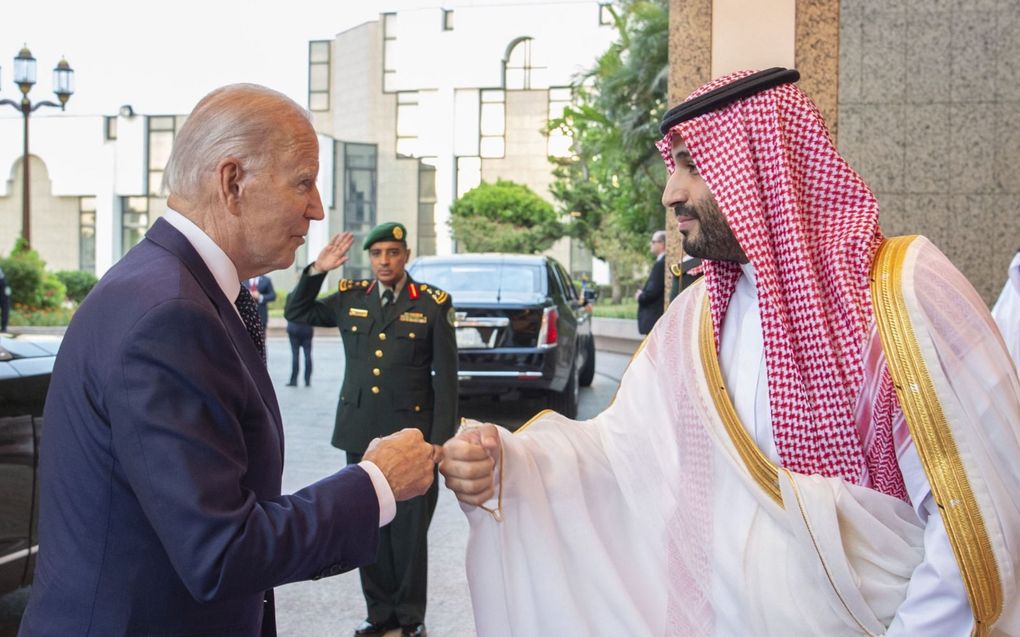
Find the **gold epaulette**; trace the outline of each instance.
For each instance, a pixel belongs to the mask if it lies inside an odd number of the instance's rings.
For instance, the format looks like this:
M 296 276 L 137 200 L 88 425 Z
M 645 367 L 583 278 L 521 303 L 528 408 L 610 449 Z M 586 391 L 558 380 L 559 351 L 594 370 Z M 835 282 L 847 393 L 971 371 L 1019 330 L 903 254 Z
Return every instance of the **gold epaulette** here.
M 670 265 L 670 270 L 673 276 L 678 278 L 682 276 L 682 271 L 679 263 Z
M 437 304 L 441 305 L 449 298 L 449 294 L 441 289 L 425 284 L 420 284 L 419 287 L 420 290 L 429 294 Z
M 370 280 L 341 279 L 338 284 L 338 291 L 342 293 L 355 288 L 364 289 L 368 287 L 371 282 Z

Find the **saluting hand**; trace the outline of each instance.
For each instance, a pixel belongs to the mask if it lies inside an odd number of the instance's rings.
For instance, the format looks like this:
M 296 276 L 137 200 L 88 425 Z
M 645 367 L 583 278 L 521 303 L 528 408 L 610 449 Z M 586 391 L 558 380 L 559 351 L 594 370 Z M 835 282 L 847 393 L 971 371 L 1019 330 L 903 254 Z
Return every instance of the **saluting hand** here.
M 425 442 L 421 430 L 410 428 L 406 428 L 398 432 L 372 441 L 363 456 L 363 460 L 373 462 L 385 476 L 396 501 L 404 501 L 424 494 L 433 482 L 435 464 L 442 458 L 442 447 Z
M 444 476 L 446 486 L 453 491 L 461 502 L 476 506 L 482 505 L 494 495 L 494 478 L 493 473 L 500 449 L 501 443 L 495 424 L 483 424 L 462 429 L 457 435 L 446 442 L 443 448 L 443 459 L 440 465 L 440 471 Z
M 313 266 L 320 272 L 327 272 L 343 265 L 348 259 L 348 253 L 354 242 L 354 235 L 350 232 L 342 232 L 333 236 L 329 242 L 320 252 Z

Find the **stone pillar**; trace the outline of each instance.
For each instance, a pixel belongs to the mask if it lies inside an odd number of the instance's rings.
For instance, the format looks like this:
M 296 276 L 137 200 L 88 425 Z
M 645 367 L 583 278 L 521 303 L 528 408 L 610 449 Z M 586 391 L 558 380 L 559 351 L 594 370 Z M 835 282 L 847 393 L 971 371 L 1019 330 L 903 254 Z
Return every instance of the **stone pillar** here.
M 711 79 L 712 21 L 712 0 L 670 0 L 669 11 L 669 105 L 673 107 L 699 86 Z M 664 226 L 667 232 L 666 281 L 666 303 L 668 304 L 672 276 L 668 266 L 679 262 L 682 257 L 681 239 L 671 212 L 664 210 Z
M 793 8 L 793 29 L 777 24 L 771 25 L 770 33 L 792 33 L 794 61 L 788 61 L 790 47 L 788 42 L 776 42 L 764 37 L 757 41 L 746 41 L 744 51 L 735 52 L 726 42 L 715 42 L 719 47 L 724 46 L 736 65 L 758 68 L 792 64 L 801 72 L 802 78 L 799 84 L 817 103 L 836 141 L 839 83 L 840 0 L 769 0 L 776 4 L 773 8 L 758 6 L 758 10 L 767 10 L 787 21 Z M 739 38 L 747 24 L 713 24 L 714 20 L 747 20 L 733 11 L 735 4 L 721 0 L 670 0 L 669 71 L 669 102 L 672 107 L 712 77 L 735 70 L 726 66 L 730 61 L 713 60 L 713 31 L 725 38 Z M 667 232 L 667 264 L 680 262 L 682 256 L 681 239 L 669 210 L 664 212 Z M 667 268 L 667 287 L 671 282 L 671 276 Z

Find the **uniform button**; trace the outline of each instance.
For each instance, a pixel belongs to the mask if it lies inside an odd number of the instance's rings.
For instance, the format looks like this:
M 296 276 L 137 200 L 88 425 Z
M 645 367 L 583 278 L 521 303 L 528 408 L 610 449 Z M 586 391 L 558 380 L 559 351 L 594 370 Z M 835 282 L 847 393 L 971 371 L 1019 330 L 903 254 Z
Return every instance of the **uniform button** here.
M 409 334 L 409 338 L 412 339 L 416 338 L 416 336 L 414 332 L 410 332 Z
M 381 375 L 381 370 L 378 368 L 372 368 L 374 369 L 372 371 L 373 375 L 377 377 Z
M 358 326 L 352 326 L 352 332 L 357 332 L 358 330 Z
M 420 412 L 421 410 L 421 409 L 420 405 L 415 405 L 414 410 L 416 412 Z
M 371 388 L 371 392 L 374 394 L 379 394 L 380 392 L 380 388 L 377 386 L 372 386 Z
M 385 333 L 380 333 L 378 336 L 380 341 L 385 341 L 386 339 L 387 338 Z
M 383 356 L 383 351 L 377 349 L 375 352 L 375 356 L 378 358 L 382 358 Z

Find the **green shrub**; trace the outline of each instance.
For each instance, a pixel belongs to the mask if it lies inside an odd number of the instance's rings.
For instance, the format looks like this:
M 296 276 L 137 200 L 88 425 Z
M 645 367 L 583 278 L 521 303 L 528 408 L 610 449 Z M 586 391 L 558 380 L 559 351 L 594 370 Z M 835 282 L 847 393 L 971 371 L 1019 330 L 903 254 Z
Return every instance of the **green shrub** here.
M 44 276 L 44 262 L 35 251 L 28 248 L 20 236 L 16 241 L 13 249 L 8 257 L 0 260 L 0 266 L 4 271 L 7 280 L 7 284 L 11 289 L 11 297 L 10 301 L 12 305 L 18 304 L 33 307 L 39 307 L 41 302 L 42 288 L 42 283 Z
M 596 302 L 593 306 L 593 312 L 594 316 L 604 318 L 636 319 L 638 306 L 637 302 L 633 300 L 629 300 L 616 305 L 606 303 Z
M 81 271 L 59 271 L 54 275 L 65 285 L 67 292 L 67 298 L 77 304 L 80 304 L 85 297 L 95 285 L 98 280 L 96 276 L 89 272 Z
M 38 302 L 33 306 L 42 309 L 53 309 L 61 307 L 66 300 L 67 292 L 66 286 L 52 273 L 44 273 L 41 285 L 39 289 Z
M 494 183 L 484 182 L 466 193 L 451 205 L 449 222 L 455 239 L 465 252 L 482 252 L 537 253 L 549 248 L 565 232 L 554 207 L 525 185 L 501 179 Z
M 42 309 L 28 308 L 22 305 L 16 305 L 11 308 L 10 326 L 62 326 L 68 324 L 74 312 L 73 309 L 62 307 L 50 309 Z

